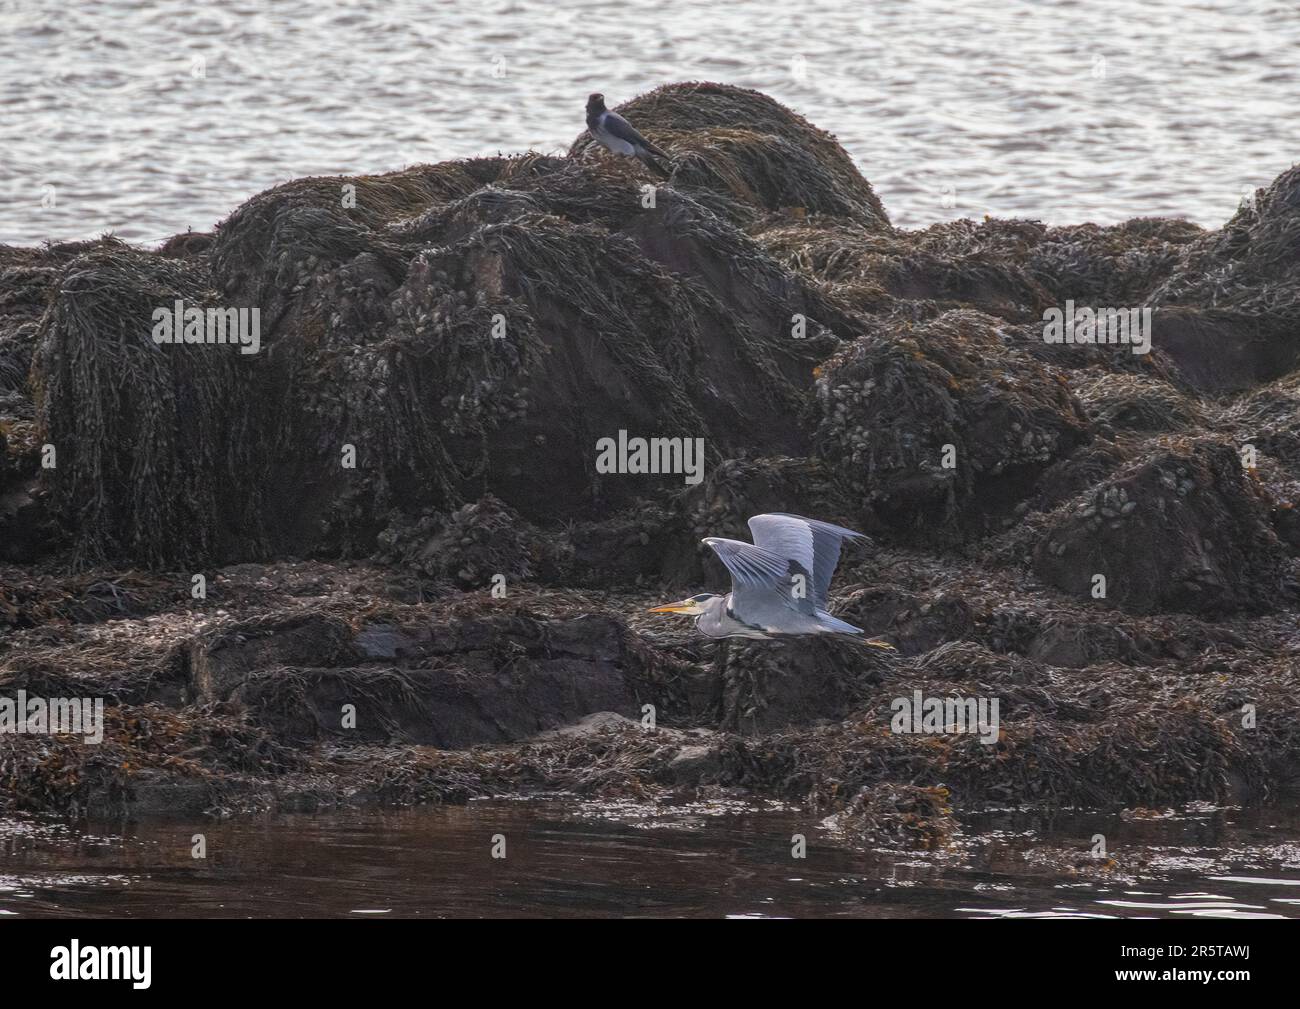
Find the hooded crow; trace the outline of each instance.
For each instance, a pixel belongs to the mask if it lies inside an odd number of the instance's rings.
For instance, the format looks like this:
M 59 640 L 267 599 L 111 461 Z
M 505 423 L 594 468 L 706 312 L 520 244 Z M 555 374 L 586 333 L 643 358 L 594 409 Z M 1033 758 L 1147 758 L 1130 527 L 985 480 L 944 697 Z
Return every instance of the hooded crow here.
M 668 178 L 671 172 L 656 159 L 670 160 L 669 155 L 645 138 L 625 118 L 606 109 L 603 93 L 592 93 L 588 99 L 586 109 L 586 121 L 591 134 L 606 148 L 614 153 L 636 157 L 664 178 Z

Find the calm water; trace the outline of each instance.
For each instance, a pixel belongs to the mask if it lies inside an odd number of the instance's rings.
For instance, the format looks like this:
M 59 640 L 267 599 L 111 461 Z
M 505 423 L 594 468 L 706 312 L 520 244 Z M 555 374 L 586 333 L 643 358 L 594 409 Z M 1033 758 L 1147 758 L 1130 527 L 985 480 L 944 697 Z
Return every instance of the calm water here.
M 157 823 L 79 828 L 19 819 L 0 821 L 0 916 L 291 916 L 394 917 L 589 916 L 1120 917 L 1300 917 L 1300 812 L 1218 810 L 1137 822 L 1074 813 L 1045 825 L 1007 814 L 983 816 L 974 832 L 943 857 L 852 850 L 830 844 L 817 825 L 793 811 L 758 811 L 720 802 L 671 809 L 554 801 L 493 801 L 393 813 L 247 818 L 218 823 Z M 1116 858 L 1144 860 L 1143 878 L 1100 883 L 1066 880 L 1037 868 L 1025 853 L 1043 842 L 1083 853 L 1097 831 L 1103 831 Z M 796 832 L 808 837 L 808 858 L 790 858 L 790 838 Z M 207 860 L 190 857 L 196 832 L 206 835 Z M 491 858 L 494 835 L 505 836 L 505 859 Z
M 248 197 L 276 183 L 311 174 L 378 172 L 449 158 L 526 150 L 563 151 L 583 128 L 584 95 L 599 88 L 615 104 L 664 82 L 713 79 L 766 91 L 836 134 L 877 188 L 897 224 L 911 227 L 983 213 L 1035 216 L 1053 223 L 1111 222 L 1142 214 L 1173 214 L 1215 227 L 1232 214 L 1244 191 L 1267 183 L 1299 158 L 1300 0 L 1031 0 L 973 4 L 960 0 L 874 0 L 870 3 L 768 0 L 720 4 L 706 0 L 439 0 L 236 0 L 230 3 L 0 0 L 0 242 L 23 243 L 91 236 L 110 229 L 129 240 L 155 240 L 185 229 L 206 230 Z

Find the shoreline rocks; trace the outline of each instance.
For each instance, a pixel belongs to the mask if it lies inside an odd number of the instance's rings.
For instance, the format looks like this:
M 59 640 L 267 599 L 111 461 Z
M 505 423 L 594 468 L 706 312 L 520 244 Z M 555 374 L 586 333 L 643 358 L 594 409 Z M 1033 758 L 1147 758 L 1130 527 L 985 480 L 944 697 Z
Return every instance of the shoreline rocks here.
M 641 129 L 674 156 L 676 174 L 660 185 L 578 137 L 566 158 L 529 154 L 417 166 L 378 177 L 299 179 L 253 197 L 208 235 L 178 235 L 154 252 L 107 238 L 37 250 L 0 247 L 0 690 L 106 698 L 106 742 L 95 748 L 52 735 L 0 734 L 0 809 L 122 814 L 393 804 L 556 792 L 619 797 L 714 787 L 805 804 L 855 842 L 942 847 L 958 816 L 983 804 L 1100 804 L 1253 801 L 1296 787 L 1300 453 L 1294 420 L 1300 287 L 1300 174 L 1292 168 L 1216 232 L 1164 218 L 1050 228 L 1037 221 L 957 221 L 899 230 L 835 139 L 756 91 L 698 83 L 662 87 L 625 107 Z M 846 547 L 831 609 L 898 646 L 888 655 L 847 641 L 709 642 L 647 606 L 726 582 L 699 537 L 743 534 L 748 516 L 768 509 L 808 514 L 863 529 L 872 539 Z M 1152 350 L 1044 343 L 1043 311 L 1065 302 L 1153 308 Z M 260 352 L 152 341 L 151 310 L 181 298 L 197 307 L 258 307 Z M 993 746 L 963 734 L 892 734 L 890 703 L 914 693 L 998 698 L 1003 722 Z M 596 442 L 618 434 L 704 439 L 705 476 L 597 472 Z

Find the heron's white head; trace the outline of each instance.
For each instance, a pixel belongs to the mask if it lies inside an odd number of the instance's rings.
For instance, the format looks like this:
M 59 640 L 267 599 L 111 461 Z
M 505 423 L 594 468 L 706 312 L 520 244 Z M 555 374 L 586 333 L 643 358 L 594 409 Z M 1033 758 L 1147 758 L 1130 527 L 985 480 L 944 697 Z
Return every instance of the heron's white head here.
M 649 612 L 665 612 L 696 616 L 704 615 L 709 609 L 707 604 L 722 597 L 705 593 L 693 596 L 676 603 L 650 609 Z

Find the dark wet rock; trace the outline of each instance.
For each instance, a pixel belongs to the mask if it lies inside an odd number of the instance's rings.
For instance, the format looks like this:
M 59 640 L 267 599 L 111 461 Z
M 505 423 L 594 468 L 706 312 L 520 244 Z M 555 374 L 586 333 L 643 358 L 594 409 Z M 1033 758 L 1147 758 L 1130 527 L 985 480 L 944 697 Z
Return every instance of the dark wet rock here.
M 1196 442 L 1169 448 L 1138 461 L 1056 513 L 1034 555 L 1034 571 L 1046 581 L 1081 600 L 1091 599 L 1096 574 L 1105 577 L 1105 597 L 1096 604 L 1138 613 L 1172 610 L 1209 614 L 1274 608 L 1288 599 L 1277 540 L 1270 527 L 1268 504 L 1243 472 L 1240 459 L 1231 446 L 1209 442 Z
M 201 701 L 231 699 L 249 708 L 256 723 L 291 739 L 344 738 L 357 741 L 425 743 L 449 748 L 522 739 L 604 710 L 639 718 L 642 703 L 653 704 L 669 722 L 686 716 L 678 691 L 659 678 L 663 664 L 608 617 L 582 616 L 569 620 L 543 621 L 516 614 L 428 623 L 371 622 L 356 630 L 337 617 L 313 613 L 297 619 L 239 624 L 194 642 L 190 660 L 193 694 Z M 350 704 L 356 726 L 347 724 Z
M 35 562 L 62 545 L 62 532 L 51 520 L 44 498 L 40 495 L 35 478 L 13 482 L 0 493 L 0 560 L 21 563 Z
M 379 660 L 396 659 L 416 652 L 420 645 L 419 640 L 399 627 L 391 624 L 369 624 L 356 634 L 353 643 L 357 651 L 364 660 Z
M 115 797 L 108 793 L 98 792 L 92 795 L 85 811 L 87 816 L 110 818 L 119 816 L 125 811 L 133 817 L 198 817 L 209 811 L 214 804 L 215 790 L 211 782 L 200 778 L 180 778 L 162 769 L 145 769 L 131 776 L 129 785 L 120 796 Z
M 208 702 L 228 698 L 234 689 L 262 669 L 286 666 L 328 666 L 341 663 L 357 656 L 352 628 L 340 618 L 317 613 L 285 618 L 270 617 L 236 624 L 199 637 L 190 645 L 189 670 L 191 693 L 196 700 Z
M 531 662 L 521 657 L 516 678 L 472 662 L 439 664 L 436 668 L 404 668 L 271 669 L 247 680 L 230 696 L 248 707 L 255 721 L 287 739 L 304 740 L 345 736 L 358 742 L 395 742 L 425 744 L 454 749 L 482 743 L 505 742 L 525 738 L 550 727 L 566 724 L 595 709 L 635 712 L 634 698 L 612 665 L 563 654 Z M 355 709 L 355 725 L 348 717 Z
M 667 765 L 667 773 L 675 784 L 698 786 L 715 780 L 722 774 L 722 763 L 721 754 L 716 744 L 697 744 L 683 746 Z

